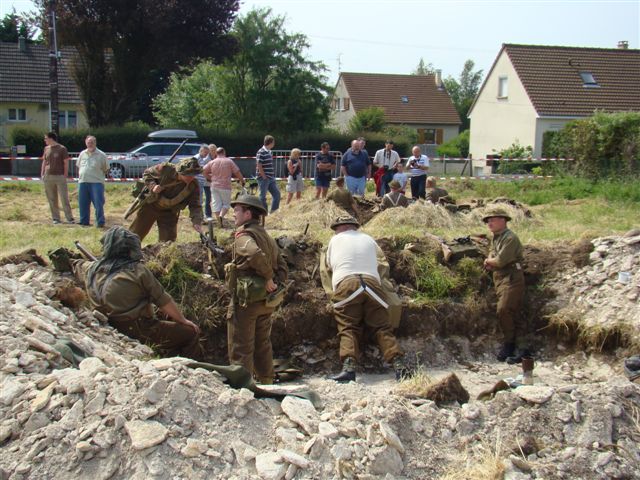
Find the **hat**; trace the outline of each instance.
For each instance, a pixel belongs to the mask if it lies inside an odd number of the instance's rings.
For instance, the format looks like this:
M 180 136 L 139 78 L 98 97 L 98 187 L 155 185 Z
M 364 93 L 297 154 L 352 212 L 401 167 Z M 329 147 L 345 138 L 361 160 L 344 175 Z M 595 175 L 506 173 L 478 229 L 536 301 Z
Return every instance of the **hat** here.
M 202 173 L 202 168 L 195 157 L 181 159 L 176 168 L 177 173 L 182 175 L 193 176 Z
M 395 180 L 392 180 L 389 184 L 389 186 L 393 189 L 401 189 L 402 187 L 399 181 Z
M 353 217 L 349 215 L 343 215 L 345 216 L 340 216 L 336 218 L 333 222 L 330 227 L 333 230 L 335 230 L 337 226 L 342 225 L 353 225 L 357 228 L 361 227 L 360 226 L 359 222 Z
M 263 215 L 267 215 L 267 211 L 262 203 L 259 198 L 253 195 L 243 194 L 245 195 L 240 195 L 234 200 L 230 202 L 230 206 L 233 207 L 236 205 L 241 205 L 253 208 L 259 211 Z
M 496 217 L 500 217 L 505 218 L 506 222 L 511 220 L 511 218 L 503 208 L 495 207 L 491 207 L 486 210 L 484 215 L 482 219 L 484 223 L 487 223 L 489 218 Z

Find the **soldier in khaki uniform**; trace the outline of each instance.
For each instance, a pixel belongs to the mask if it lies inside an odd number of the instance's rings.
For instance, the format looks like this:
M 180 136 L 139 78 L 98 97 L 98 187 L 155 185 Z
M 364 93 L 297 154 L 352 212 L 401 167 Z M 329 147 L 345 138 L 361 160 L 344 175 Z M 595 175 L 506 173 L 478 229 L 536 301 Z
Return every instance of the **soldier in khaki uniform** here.
M 196 158 L 188 158 L 182 160 L 177 167 L 172 164 L 165 163 L 148 168 L 143 175 L 143 179 L 146 185 L 157 199 L 142 206 L 138 211 L 136 216 L 129 229 L 143 240 L 157 221 L 160 241 L 175 241 L 177 237 L 177 227 L 180 211 L 188 206 L 193 227 L 197 231 L 202 233 L 203 214 L 201 205 L 199 184 L 196 177 L 202 170 Z M 160 185 L 160 178 L 165 178 L 164 185 Z M 175 170 L 167 175 L 166 169 Z
M 179 354 L 192 358 L 198 358 L 201 353 L 199 342 L 199 327 L 184 317 L 172 298 L 164 289 L 148 268 L 141 262 L 142 256 L 140 241 L 136 235 L 119 226 L 114 226 L 105 233 L 101 240 L 103 247 L 103 257 L 96 261 L 72 260 L 75 275 L 84 282 L 86 291 L 93 307 L 108 317 L 110 324 L 123 334 L 154 346 L 170 354 Z M 156 305 L 168 318 L 164 320 L 157 319 L 154 315 L 152 304 Z
M 483 218 L 493 235 L 489 255 L 484 264 L 486 269 L 493 272 L 493 279 L 498 299 L 497 310 L 497 316 L 503 335 L 503 344 L 495 357 L 500 361 L 507 361 L 511 363 L 517 363 L 527 353 L 521 345 L 516 352 L 516 348 L 519 338 L 526 334 L 526 325 L 521 319 L 520 311 L 524 296 L 525 286 L 522 264 L 523 260 L 523 247 L 517 236 L 507 227 L 507 223 L 511 218 L 504 209 L 494 207 L 487 210 Z
M 378 258 L 384 258 L 382 251 L 371 237 L 358 231 L 359 222 L 351 216 L 337 218 L 331 226 L 335 233 L 328 245 L 325 258 L 326 267 L 331 273 L 331 280 L 333 291 L 331 299 L 337 324 L 340 341 L 340 358 L 343 363 L 342 372 L 327 378 L 342 383 L 356 380 L 355 367 L 360 355 L 360 342 L 365 329 L 369 330 L 377 342 L 385 361 L 392 363 L 398 381 L 407 374 L 403 353 L 392 331 L 389 320 L 388 305 L 384 299 L 385 295 L 381 287 Z
M 440 188 L 436 186 L 436 179 L 432 176 L 428 176 L 426 183 L 426 200 L 434 204 L 438 204 L 442 198 L 448 197 L 448 192 L 444 189 Z
M 230 203 L 234 211 L 236 229 L 233 247 L 233 261 L 226 266 L 226 280 L 232 294 L 232 300 L 229 310 L 227 327 L 228 331 L 228 351 L 230 364 L 241 364 L 250 372 L 254 373 L 257 380 L 263 384 L 273 384 L 274 374 L 272 347 L 270 338 L 272 322 L 270 317 L 277 305 L 267 302 L 267 296 L 278 289 L 278 284 L 283 285 L 288 275 L 288 268 L 276 242 L 265 230 L 260 221 L 267 211 L 258 197 L 250 195 L 242 195 Z
M 344 177 L 338 177 L 336 180 L 336 188 L 327 194 L 325 201 L 333 201 L 337 205 L 356 217 L 359 215 L 359 212 L 357 204 L 352 194 L 344 186 Z
M 410 204 L 407 198 L 401 191 L 401 184 L 396 180 L 394 180 L 389 183 L 390 190 L 392 191 L 384 195 L 381 205 L 381 209 L 385 209 L 397 207 L 406 207 Z

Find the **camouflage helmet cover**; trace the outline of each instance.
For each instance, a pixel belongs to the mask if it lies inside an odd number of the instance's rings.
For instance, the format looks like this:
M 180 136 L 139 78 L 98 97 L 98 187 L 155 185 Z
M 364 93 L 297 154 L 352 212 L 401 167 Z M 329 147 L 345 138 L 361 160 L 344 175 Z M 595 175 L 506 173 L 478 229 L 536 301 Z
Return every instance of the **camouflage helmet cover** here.
M 330 227 L 334 231 L 338 226 L 343 225 L 353 225 L 357 228 L 361 227 L 360 226 L 359 222 L 353 217 L 349 215 L 344 215 L 336 218 L 333 222 Z
M 194 176 L 202 173 L 202 168 L 195 157 L 191 157 L 182 159 L 177 165 L 176 170 L 180 175 Z
M 487 223 L 489 218 L 496 217 L 500 217 L 505 218 L 506 221 L 510 221 L 511 217 L 508 214 L 505 209 L 498 207 L 491 207 L 486 209 L 484 215 L 482 219 L 484 223 Z
M 230 202 L 230 206 L 233 207 L 236 205 L 241 205 L 253 208 L 259 211 L 263 215 L 267 215 L 267 211 L 258 197 L 253 195 L 243 194 L 245 195 L 240 195 L 234 200 Z

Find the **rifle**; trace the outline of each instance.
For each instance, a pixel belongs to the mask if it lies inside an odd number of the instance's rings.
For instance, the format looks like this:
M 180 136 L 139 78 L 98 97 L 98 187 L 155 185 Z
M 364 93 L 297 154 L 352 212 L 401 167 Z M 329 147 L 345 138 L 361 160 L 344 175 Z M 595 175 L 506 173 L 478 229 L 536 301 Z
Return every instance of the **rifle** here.
M 224 253 L 224 249 L 220 248 L 217 244 L 213 232 L 213 221 L 208 222 L 208 236 L 201 233 L 199 234 L 201 243 L 207 248 L 207 252 L 208 254 L 210 267 L 216 278 L 219 278 L 218 272 L 215 266 L 214 258 L 221 257 Z
M 149 187 L 146 184 L 140 193 L 126 211 L 124 216 L 125 221 L 132 214 L 148 203 L 152 203 L 156 201 L 159 195 L 153 193 Z M 170 172 L 169 169 L 163 169 L 159 185 L 165 187 L 172 186 L 180 182 L 165 183 Z M 162 165 L 170 164 L 177 155 L 180 149 L 184 146 L 188 139 L 185 139 L 166 162 Z
M 93 261 L 97 261 L 98 259 L 85 248 L 80 242 L 76 240 L 74 243 L 76 247 L 80 252 L 85 259 Z

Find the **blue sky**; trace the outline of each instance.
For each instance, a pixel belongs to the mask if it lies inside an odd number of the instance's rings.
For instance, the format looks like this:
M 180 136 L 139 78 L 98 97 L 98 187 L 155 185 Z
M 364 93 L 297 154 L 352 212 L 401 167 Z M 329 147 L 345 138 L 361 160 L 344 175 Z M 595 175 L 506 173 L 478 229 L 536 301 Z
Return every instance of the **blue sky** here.
M 307 34 L 311 46 L 307 53 L 310 59 L 324 62 L 329 69 L 327 73 L 331 84 L 337 80 L 339 61 L 341 71 L 383 73 L 411 73 L 421 57 L 443 71 L 443 75 L 457 77 L 467 59 L 474 60 L 477 68 L 487 72 L 503 43 L 514 43 L 615 48 L 620 40 L 628 40 L 630 48 L 640 48 L 640 0 L 541 0 L 537 1 L 465 0 L 434 1 L 428 0 L 246 0 L 241 3 L 241 14 L 255 7 L 271 7 L 274 13 L 287 16 L 287 31 Z M 14 5 L 18 12 L 33 9 L 30 0 L 0 0 L 0 14 L 5 15 Z

